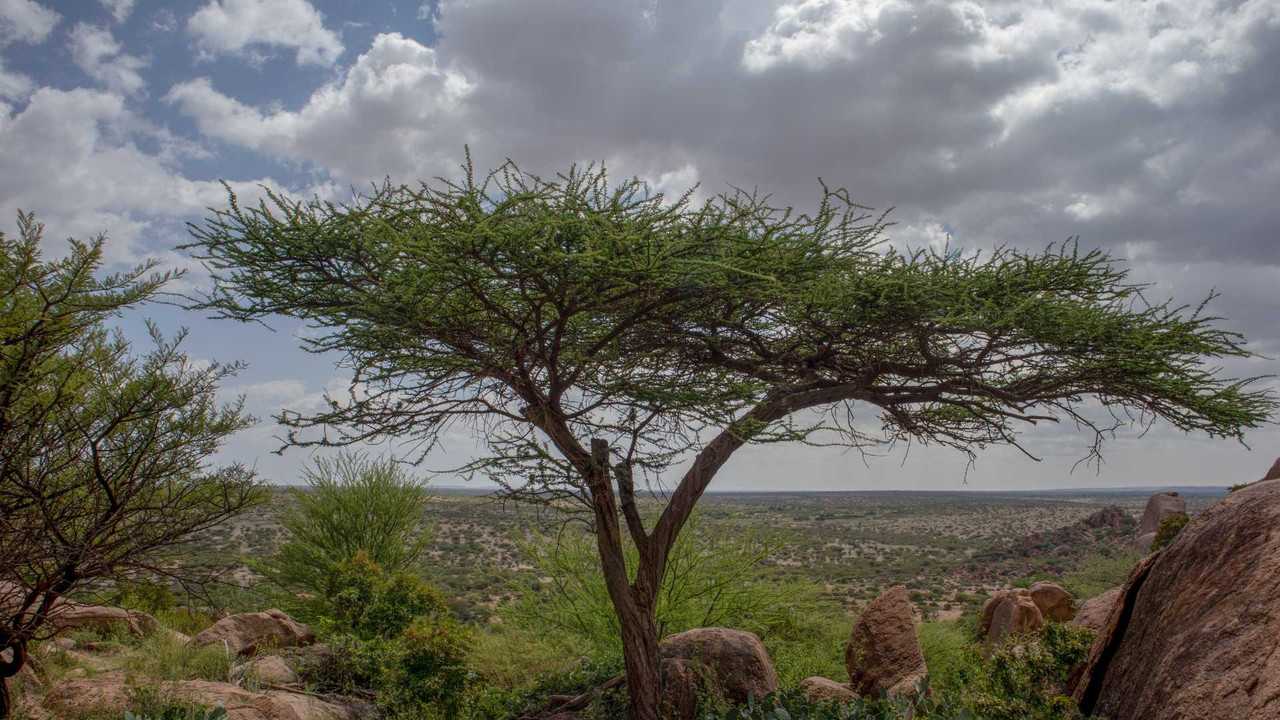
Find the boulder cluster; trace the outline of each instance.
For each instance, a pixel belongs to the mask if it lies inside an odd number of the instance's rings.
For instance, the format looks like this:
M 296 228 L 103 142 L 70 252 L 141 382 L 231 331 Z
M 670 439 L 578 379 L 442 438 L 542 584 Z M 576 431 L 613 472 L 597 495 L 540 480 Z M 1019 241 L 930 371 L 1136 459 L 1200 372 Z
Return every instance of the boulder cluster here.
M 984 604 L 979 621 L 980 634 L 990 642 L 997 642 L 1009 636 L 1035 632 L 1044 626 L 1046 621 L 1066 622 L 1073 619 L 1075 612 L 1074 600 L 1070 594 L 1059 585 L 1048 582 L 1038 582 L 1027 588 L 1019 588 L 997 592 Z
M 168 697 L 204 705 L 225 707 L 228 720 L 360 720 L 373 717 L 375 709 L 365 701 L 339 697 L 320 697 L 305 692 L 295 665 L 312 654 L 326 652 L 322 645 L 314 645 L 315 633 L 280 610 L 229 615 L 192 638 L 179 638 L 196 646 L 221 646 L 230 655 L 246 659 L 231 670 L 232 683 L 197 680 L 158 683 Z M 41 706 L 26 709 L 32 718 L 56 718 L 108 713 L 122 714 L 127 707 L 130 692 L 126 677 L 121 672 L 108 672 L 95 676 L 69 675 L 45 692 Z M 70 604 L 56 615 L 58 629 L 119 625 L 140 636 L 158 631 L 160 624 L 148 614 L 108 607 Z M 90 649 L 62 636 L 54 642 L 61 651 L 76 654 Z

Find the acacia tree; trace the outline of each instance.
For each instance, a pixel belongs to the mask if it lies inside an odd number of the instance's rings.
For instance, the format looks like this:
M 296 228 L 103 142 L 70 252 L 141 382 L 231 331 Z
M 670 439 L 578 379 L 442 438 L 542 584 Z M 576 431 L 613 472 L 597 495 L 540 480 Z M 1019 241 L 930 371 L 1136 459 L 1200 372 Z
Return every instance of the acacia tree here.
M 1275 399 L 1246 380 L 1223 379 L 1208 363 L 1216 357 L 1249 357 L 1243 337 L 1217 328 L 1199 309 L 1150 304 L 1107 255 L 1069 245 L 1029 254 L 1003 248 L 987 255 L 897 251 L 883 242 L 886 222 L 825 187 L 816 211 L 804 215 L 773 206 L 766 197 L 739 192 L 696 204 L 689 193 L 670 202 L 633 180 L 611 186 L 603 169 L 586 167 L 545 180 L 508 165 L 478 178 L 468 161 L 463 179 L 411 187 L 385 184 L 346 204 L 293 200 L 275 193 L 252 208 L 231 203 L 192 228 L 191 251 L 209 267 L 214 287 L 193 304 L 221 318 L 261 322 L 279 314 L 306 321 L 305 350 L 336 354 L 352 374 L 350 392 L 315 414 L 281 413 L 289 445 L 345 444 L 395 436 L 424 456 L 458 423 L 476 430 L 489 450 L 468 469 L 489 475 L 515 497 L 583 507 L 590 518 L 610 598 L 619 617 L 633 719 L 657 717 L 660 679 L 655 599 L 673 544 L 701 495 L 726 461 L 746 443 L 808 441 L 860 447 L 903 439 L 945 445 L 971 454 L 993 444 L 1019 445 L 1019 427 L 1064 418 L 1093 433 L 1095 453 L 1109 431 L 1123 423 L 1164 420 L 1180 429 L 1234 438 L 1267 420 Z M 666 501 L 656 519 L 643 516 L 635 497 L 643 488 L 660 489 Z M 623 532 L 635 543 L 637 562 L 627 567 Z
M 220 405 L 215 398 L 219 382 L 235 372 L 236 366 L 195 366 L 179 350 L 181 336 L 168 341 L 153 330 L 156 348 L 142 356 L 133 356 L 128 342 L 104 325 L 122 310 L 151 300 L 174 275 L 154 272 L 150 262 L 120 274 L 98 277 L 104 240 L 72 244 L 63 259 L 45 262 L 40 254 L 41 228 L 29 215 L 19 214 L 19 238 L 0 237 L 0 654 L 0 719 L 11 712 L 7 681 L 26 663 L 28 643 L 51 634 L 69 593 L 114 580 L 155 575 L 192 579 L 168 551 L 247 507 L 257 496 L 253 474 L 239 464 L 213 469 L 207 459 L 228 435 L 249 423 L 238 403 Z

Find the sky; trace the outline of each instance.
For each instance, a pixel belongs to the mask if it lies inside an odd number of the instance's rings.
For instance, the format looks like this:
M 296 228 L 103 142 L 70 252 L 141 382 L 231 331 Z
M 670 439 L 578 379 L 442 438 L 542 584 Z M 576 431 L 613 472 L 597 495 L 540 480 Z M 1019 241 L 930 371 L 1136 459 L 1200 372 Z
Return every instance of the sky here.
M 176 289 L 199 289 L 207 277 L 178 247 L 187 237 L 184 224 L 227 202 L 222 180 L 250 199 L 267 186 L 301 197 L 342 198 L 372 182 L 456 177 L 466 146 L 483 169 L 510 157 L 532 172 L 554 172 L 576 162 L 604 161 L 614 176 L 638 176 L 658 190 L 758 188 L 782 203 L 811 208 L 823 181 L 847 188 L 862 205 L 893 210 L 892 242 L 901 247 L 1040 248 L 1073 237 L 1125 259 L 1135 278 L 1155 285 L 1147 294 L 1195 304 L 1214 288 L 1222 294 L 1210 307 L 1226 327 L 1245 333 L 1260 358 L 1227 364 L 1230 375 L 1266 375 L 1280 372 L 1280 2 L 1155 1 L 655 0 L 0 0 L 0 228 L 15 233 L 18 208 L 45 222 L 47 252 L 58 253 L 66 237 L 108 236 L 108 260 L 117 270 L 148 258 L 189 271 Z M 1041 463 L 1007 450 L 987 451 L 972 468 L 955 452 L 916 447 L 869 459 L 832 449 L 774 446 L 744 450 L 721 473 L 711 489 L 1015 489 L 1232 484 L 1259 478 L 1280 452 L 1280 434 L 1274 426 L 1249 434 L 1248 445 L 1189 436 L 1158 425 L 1145 434 L 1126 431 L 1109 443 L 1102 467 L 1075 467 L 1089 441 L 1066 426 L 1039 431 L 1026 439 Z M 331 357 L 307 355 L 297 348 L 298 325 L 283 320 L 266 328 L 216 321 L 174 307 L 151 306 L 120 321 L 143 344 L 142 317 L 152 317 L 167 333 L 189 327 L 188 353 L 201 360 L 243 360 L 249 367 L 223 389 L 228 398 L 243 395 L 259 423 L 229 442 L 222 457 L 250 463 L 270 482 L 293 483 L 310 454 L 295 449 L 278 456 L 272 413 L 313 408 L 347 383 Z M 458 433 L 421 470 L 434 474 L 471 456 L 476 440 Z M 430 475 L 440 485 L 457 482 L 448 472 Z

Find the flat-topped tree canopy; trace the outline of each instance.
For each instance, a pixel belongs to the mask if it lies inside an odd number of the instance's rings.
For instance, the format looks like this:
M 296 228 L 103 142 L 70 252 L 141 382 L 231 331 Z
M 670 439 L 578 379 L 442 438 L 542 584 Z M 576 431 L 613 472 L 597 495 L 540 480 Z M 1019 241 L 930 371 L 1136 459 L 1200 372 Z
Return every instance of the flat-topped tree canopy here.
M 1110 256 L 1069 243 L 1030 253 L 1002 247 L 986 254 L 899 250 L 886 241 L 886 221 L 826 186 L 811 214 L 775 206 L 767 196 L 738 191 L 696 203 L 691 192 L 669 200 L 634 179 L 611 185 L 603 167 L 574 168 L 551 179 L 528 174 L 510 163 L 480 178 L 468 162 L 463 179 L 410 186 L 385 184 L 347 204 L 293 200 L 275 193 L 253 208 L 232 202 L 192 229 L 191 249 L 213 275 L 213 289 L 194 304 L 219 316 L 250 322 L 285 314 L 309 323 L 306 350 L 336 353 L 353 372 L 353 392 L 316 414 L 282 413 L 292 444 L 342 444 L 389 436 L 417 441 L 424 455 L 456 421 L 471 424 L 487 442 L 489 454 L 472 465 L 526 498 L 575 498 L 593 511 L 606 578 L 624 624 L 624 646 L 649 648 L 641 636 L 628 638 L 628 616 L 643 615 L 676 535 L 714 474 L 746 442 L 810 440 L 858 446 L 903 439 L 945 444 L 971 454 L 989 444 L 1017 444 L 1019 428 L 1066 418 L 1093 432 L 1095 453 L 1109 429 L 1163 419 L 1179 428 L 1233 439 L 1268 421 L 1277 401 L 1253 379 L 1227 379 L 1211 364 L 1221 357 L 1251 357 L 1243 336 L 1221 329 L 1199 308 L 1150 303 Z M 637 478 L 672 489 L 661 516 L 648 528 L 633 504 Z M 622 570 L 618 512 L 642 552 L 634 582 Z M 628 671 L 634 706 L 650 684 L 629 654 Z M 665 477 L 674 463 L 693 458 L 680 477 Z M 857 413 L 865 408 L 879 417 L 871 425 Z

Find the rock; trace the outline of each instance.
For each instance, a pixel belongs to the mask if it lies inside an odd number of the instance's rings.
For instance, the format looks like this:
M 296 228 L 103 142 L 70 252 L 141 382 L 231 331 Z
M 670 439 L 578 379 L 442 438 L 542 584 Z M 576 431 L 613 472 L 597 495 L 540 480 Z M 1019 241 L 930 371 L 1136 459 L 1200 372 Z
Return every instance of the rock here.
M 72 650 L 76 648 L 76 643 L 72 638 L 64 637 L 57 637 L 52 640 L 52 644 L 56 647 L 62 650 Z
M 1014 589 L 996 592 L 984 605 L 980 618 L 979 628 L 981 636 L 991 643 L 998 643 L 1008 636 L 1032 633 L 1043 627 L 1045 621 L 1044 616 L 1028 589 Z
M 698 694 L 710 692 L 735 705 L 745 704 L 750 696 L 758 700 L 778 690 L 778 678 L 766 651 L 758 637 L 752 633 L 724 628 L 700 628 L 673 635 L 662 641 L 659 648 L 664 700 L 669 706 L 672 717 L 691 718 L 696 710 Z
M 360 720 L 371 716 L 372 708 L 363 703 L 330 702 L 313 696 L 287 692 L 254 693 L 231 684 L 205 681 L 157 683 L 158 690 L 173 698 L 210 707 L 221 706 L 227 710 L 227 720 Z M 128 693 L 124 677 L 114 674 L 60 683 L 45 696 L 44 707 L 59 717 L 73 717 L 85 715 L 110 713 L 119 715 L 127 708 Z
M 114 627 L 122 627 L 135 636 L 146 636 L 157 630 L 161 626 L 156 619 L 147 613 L 106 606 L 85 605 L 71 602 L 61 602 L 56 605 L 50 616 L 50 623 L 59 632 L 74 629 L 87 628 L 106 631 Z
M 1140 534 L 1134 540 L 1133 547 L 1144 552 L 1148 551 L 1153 543 L 1156 536 L 1155 532 Z
M 1113 505 L 1099 510 L 1082 521 L 1085 526 L 1093 529 L 1108 528 L 1118 529 L 1132 523 L 1132 519 L 1120 507 Z
M 238 666 L 232 670 L 232 679 L 238 681 L 242 680 L 255 681 L 262 685 L 274 687 L 292 687 L 300 684 L 300 679 L 298 675 L 288 664 L 285 659 L 277 655 L 271 655 L 257 658 L 248 663 Z
M 1063 622 L 1071 620 L 1075 613 L 1074 600 L 1070 593 L 1057 584 L 1049 582 L 1036 582 L 1029 587 L 1028 592 L 1032 600 L 1040 611 L 1044 620 Z
M 220 620 L 191 639 L 193 645 L 225 644 L 231 653 L 239 655 L 251 655 L 261 648 L 284 648 L 309 644 L 314 641 L 314 635 L 308 627 L 295 621 L 285 613 L 277 609 L 266 611 L 231 615 Z
M 885 591 L 865 608 L 853 628 L 845 653 L 845 663 L 850 676 L 850 688 L 858 695 L 874 698 L 887 694 L 891 696 L 912 695 L 918 681 L 928 673 L 916 631 L 914 614 L 907 590 L 904 586 L 894 586 Z
M 1080 680 L 1072 691 L 1085 713 L 1116 720 L 1213 718 L 1217 720 L 1280 719 L 1280 481 L 1272 479 L 1235 491 L 1196 518 L 1161 552 L 1147 557 L 1134 569 L 1094 646 Z
M 1280 479 L 1280 458 L 1278 458 L 1261 480 L 1266 481 L 1277 479 Z
M 1115 608 L 1123 590 L 1123 586 L 1118 586 L 1084 602 L 1075 616 L 1072 620 L 1072 624 L 1088 628 L 1096 634 L 1101 632 L 1111 612 Z
M 849 686 L 821 676 L 812 676 L 801 681 L 800 688 L 808 700 L 813 703 L 826 702 L 833 702 L 846 703 L 855 701 L 858 697 Z
M 1137 532 L 1139 536 L 1156 532 L 1164 519 L 1172 515 L 1186 513 L 1186 501 L 1175 492 L 1153 494 L 1148 501 Z

